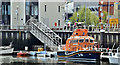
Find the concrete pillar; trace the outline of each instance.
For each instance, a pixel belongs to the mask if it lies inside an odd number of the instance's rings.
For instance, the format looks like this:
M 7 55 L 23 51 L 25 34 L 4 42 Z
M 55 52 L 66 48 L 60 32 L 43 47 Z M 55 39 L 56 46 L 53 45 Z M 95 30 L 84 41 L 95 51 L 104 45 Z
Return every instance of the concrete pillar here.
M 107 33 L 107 43 L 109 43 L 109 35 Z
M 116 42 L 118 45 L 118 35 L 116 35 Z
M 107 34 L 104 34 L 104 39 L 103 40 L 105 48 L 108 47 L 107 40 Z
M 113 37 L 113 35 L 111 35 L 112 43 L 114 42 Z
M 118 42 L 120 46 L 120 34 L 118 34 Z
M 100 35 L 98 35 L 98 40 L 101 44 L 100 40 L 101 41 Z
M 100 41 L 101 45 L 103 45 L 104 48 L 104 35 L 105 31 L 103 30 L 101 30 L 100 33 Z
M 64 33 L 64 38 L 66 41 L 67 36 L 66 38 L 66 33 Z
M 96 40 L 96 35 L 94 35 L 94 39 Z
M 96 37 L 96 41 L 98 41 L 98 36 L 100 34 L 97 34 Z M 98 42 L 98 43 L 99 43 L 100 42 Z
M 112 48 L 112 35 L 110 33 L 109 38 L 110 41 L 109 42 L 109 48 Z
M 17 25 L 18 26 L 21 26 L 25 24 L 25 17 L 26 19 L 25 12 L 25 0 L 11 0 L 10 5 L 11 3 L 11 21 L 10 26 L 11 24 L 11 29 L 18 29 Z M 22 27 L 18 27 L 22 29 L 24 28 Z

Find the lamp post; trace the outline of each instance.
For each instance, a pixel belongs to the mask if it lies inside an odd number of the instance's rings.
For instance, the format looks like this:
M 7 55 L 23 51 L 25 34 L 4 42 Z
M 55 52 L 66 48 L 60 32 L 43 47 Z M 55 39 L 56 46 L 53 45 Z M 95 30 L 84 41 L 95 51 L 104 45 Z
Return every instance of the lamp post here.
M 108 28 L 108 33 L 110 29 L 109 21 L 109 17 L 110 5 L 110 0 L 108 0 L 108 24 L 107 25 L 109 29 Z
M 86 1 L 85 4 L 85 19 L 84 30 L 86 27 Z
M 100 7 L 101 15 L 100 13 L 101 17 L 101 19 L 100 26 L 101 24 L 101 29 L 103 29 L 103 23 L 102 22 L 103 18 L 102 20 L 103 16 L 103 1 L 101 1 L 101 9 Z

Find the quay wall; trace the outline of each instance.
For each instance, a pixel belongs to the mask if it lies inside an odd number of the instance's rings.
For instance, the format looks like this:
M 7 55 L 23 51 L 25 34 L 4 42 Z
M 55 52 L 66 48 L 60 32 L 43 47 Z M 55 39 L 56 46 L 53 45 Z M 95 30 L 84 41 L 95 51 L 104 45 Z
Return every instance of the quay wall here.
M 115 47 L 113 48 L 117 48 L 119 46 L 120 42 L 120 33 L 116 32 L 118 33 L 114 32 L 88 32 L 88 35 L 93 37 L 98 44 L 100 44 L 101 47 L 109 48 L 107 47 L 112 48 L 112 47 L 115 42 Z M 72 34 L 72 32 L 56 32 L 62 39 L 63 40 L 63 44 L 65 44 L 68 37 L 69 38 Z
M 5 45 L 9 45 L 11 41 L 12 42 L 13 40 L 13 45 L 15 50 L 25 50 L 25 46 L 28 46 L 28 50 L 34 50 L 36 49 L 32 46 L 36 46 L 35 45 L 39 47 L 41 46 L 42 47 L 45 45 L 41 42 L 28 31 L 27 32 L 23 31 L 0 31 L 0 46 L 3 45 L 4 46 Z M 89 32 L 88 35 L 94 37 L 95 41 L 99 43 L 97 44 L 99 44 L 103 47 L 104 47 L 108 48 L 106 47 L 112 48 L 112 47 L 115 42 L 115 48 L 117 48 L 119 46 L 120 42 L 120 33 L 109 33 L 105 32 L 99 33 L 101 32 L 97 33 Z M 72 32 L 56 32 L 62 39 L 62 44 L 65 44 L 68 37 L 69 38 L 72 34 Z
M 34 37 L 31 33 L 23 31 L 0 31 L 0 46 L 7 46 L 11 43 L 9 42 L 13 42 L 12 45 L 13 43 L 14 50 L 25 50 L 25 46 L 28 46 L 28 50 L 33 50 L 34 49 L 33 46 L 36 45 L 43 45 L 38 39 Z

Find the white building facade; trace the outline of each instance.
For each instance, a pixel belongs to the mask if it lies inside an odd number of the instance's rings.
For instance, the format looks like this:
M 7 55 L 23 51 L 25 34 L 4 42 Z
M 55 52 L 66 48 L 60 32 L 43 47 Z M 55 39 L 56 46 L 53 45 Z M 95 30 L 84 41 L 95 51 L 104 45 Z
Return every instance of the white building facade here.
M 40 11 L 39 16 L 39 20 L 43 22 L 48 26 L 51 28 L 57 27 L 62 28 L 64 24 L 64 19 L 65 15 L 64 17 L 65 13 L 64 11 L 65 1 L 63 0 L 64 1 L 60 0 L 48 0 L 50 1 L 44 0 L 40 0 L 39 3 L 39 13 Z
M 10 4 L 11 8 L 11 21 L 10 25 L 13 26 L 10 28 L 15 29 L 17 28 L 14 26 L 21 26 L 25 25 L 26 21 L 31 17 L 29 16 L 35 16 L 35 18 L 44 23 L 51 28 L 56 27 L 63 28 L 64 22 L 64 17 L 65 19 L 64 14 L 64 9 L 65 1 L 59 0 L 55 1 L 57 0 L 48 0 L 50 1 L 44 0 L 21 0 L 23 1 L 17 0 L 11 0 L 10 2 L 11 6 Z M 36 4 L 37 2 L 37 6 Z

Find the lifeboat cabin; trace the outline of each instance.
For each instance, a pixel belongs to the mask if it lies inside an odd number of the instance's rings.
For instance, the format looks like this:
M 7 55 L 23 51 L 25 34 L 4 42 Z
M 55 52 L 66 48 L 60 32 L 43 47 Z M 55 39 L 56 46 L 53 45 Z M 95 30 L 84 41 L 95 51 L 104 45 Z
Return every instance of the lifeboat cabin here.
M 88 31 L 87 29 L 78 29 L 74 31 L 70 38 L 67 39 L 66 44 L 63 48 L 63 50 L 68 51 L 72 51 L 85 50 L 92 50 L 97 48 L 93 45 L 95 45 L 94 42 L 94 38 L 87 35 Z

